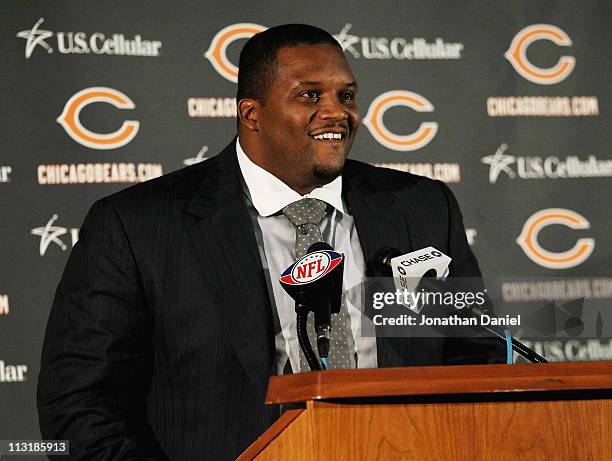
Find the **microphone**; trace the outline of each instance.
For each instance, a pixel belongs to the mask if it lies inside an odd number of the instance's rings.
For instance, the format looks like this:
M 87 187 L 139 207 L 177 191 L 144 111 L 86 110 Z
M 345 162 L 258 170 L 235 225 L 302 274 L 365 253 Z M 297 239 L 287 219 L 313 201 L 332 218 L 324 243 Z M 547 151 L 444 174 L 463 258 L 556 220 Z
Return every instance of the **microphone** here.
M 342 286 L 344 263 L 344 257 L 341 253 L 334 251 L 330 245 L 324 242 L 317 242 L 309 247 L 307 254 L 288 267 L 280 276 L 281 285 L 285 290 L 296 302 L 296 311 L 298 315 L 298 339 L 301 347 L 309 363 L 311 369 L 320 369 L 309 342 L 306 330 L 306 320 L 309 312 L 313 312 L 318 351 L 323 367 L 327 369 L 327 358 L 329 350 L 331 327 L 331 315 L 340 311 L 342 295 Z
M 393 277 L 395 288 L 399 290 L 408 290 L 414 293 L 419 290 L 436 293 L 448 293 L 450 288 L 445 281 L 449 273 L 448 267 L 452 259 L 432 246 L 403 255 L 399 250 L 392 248 L 383 248 L 376 253 L 374 265 L 380 269 L 378 273 L 384 277 Z M 485 303 L 481 307 L 473 303 L 462 309 L 447 306 L 445 315 L 450 315 L 450 309 L 453 309 L 453 314 L 465 317 L 478 317 L 482 315 L 490 315 L 487 306 L 491 304 L 487 296 Z M 534 363 L 547 363 L 546 359 L 516 339 L 511 337 L 511 348 L 522 356 Z M 499 340 L 507 344 L 508 339 L 505 333 L 495 328 L 477 322 L 476 324 Z M 416 301 L 414 305 L 406 306 L 420 316 L 424 303 L 419 307 Z
M 405 290 L 414 293 L 418 290 L 426 277 L 436 277 L 441 280 L 445 280 L 449 273 L 449 264 L 453 259 L 431 246 L 402 255 L 400 251 L 394 248 L 381 248 L 375 255 L 374 271 L 384 277 L 393 277 L 395 284 L 397 290 Z M 419 306 L 417 301 L 414 304 L 406 306 L 418 314 L 424 305 Z

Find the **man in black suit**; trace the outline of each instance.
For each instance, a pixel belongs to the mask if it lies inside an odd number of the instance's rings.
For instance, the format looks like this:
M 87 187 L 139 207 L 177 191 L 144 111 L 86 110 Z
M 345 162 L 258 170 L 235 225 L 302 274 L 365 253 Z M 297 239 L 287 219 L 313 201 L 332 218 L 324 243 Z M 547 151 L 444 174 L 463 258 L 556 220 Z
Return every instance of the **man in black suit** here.
M 458 205 L 445 184 L 412 175 L 377 168 L 346 159 L 361 118 L 355 102 L 356 82 L 340 47 L 328 33 L 309 26 L 289 25 L 271 29 L 252 38 L 241 53 L 238 98 L 238 137 L 215 158 L 123 191 L 98 201 L 89 211 L 58 288 L 48 324 L 43 351 L 38 398 L 41 430 L 44 439 L 69 439 L 73 458 L 93 460 L 130 459 L 233 459 L 278 417 L 280 409 L 263 405 L 269 376 L 299 369 L 287 332 L 276 287 L 278 274 L 271 270 L 276 248 L 270 248 L 270 224 L 285 220 L 277 211 L 263 217 L 258 208 L 251 176 L 244 165 L 285 189 L 278 194 L 314 195 L 336 183 L 340 200 L 327 225 L 349 222 L 349 249 L 364 268 L 382 245 L 408 251 L 432 245 L 454 258 L 449 271 L 456 276 L 480 276 L 478 265 L 467 244 Z M 360 338 L 354 338 L 359 361 L 381 367 L 452 363 L 488 362 L 499 357 L 485 345 L 460 349 L 455 341 L 437 339 L 372 338 L 370 353 Z

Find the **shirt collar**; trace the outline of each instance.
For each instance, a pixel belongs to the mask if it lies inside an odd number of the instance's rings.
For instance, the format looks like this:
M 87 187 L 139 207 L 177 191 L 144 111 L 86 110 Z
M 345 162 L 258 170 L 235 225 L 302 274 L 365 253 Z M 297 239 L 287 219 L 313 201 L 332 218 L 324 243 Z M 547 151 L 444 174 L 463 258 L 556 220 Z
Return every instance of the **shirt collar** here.
M 340 212 L 345 213 L 341 197 L 342 187 L 342 175 L 331 182 L 315 189 L 309 194 L 302 196 L 272 174 L 251 161 L 242 148 L 237 137 L 236 144 L 236 150 L 239 166 L 253 204 L 259 215 L 266 217 L 275 214 L 286 206 L 305 197 L 318 199 L 332 206 Z

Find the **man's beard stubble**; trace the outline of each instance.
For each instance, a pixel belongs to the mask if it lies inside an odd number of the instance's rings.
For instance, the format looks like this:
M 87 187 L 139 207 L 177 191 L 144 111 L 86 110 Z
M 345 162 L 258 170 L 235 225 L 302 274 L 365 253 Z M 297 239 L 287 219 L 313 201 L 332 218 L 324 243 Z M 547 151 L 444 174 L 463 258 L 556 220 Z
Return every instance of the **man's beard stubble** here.
M 344 163 L 340 168 L 332 169 L 326 168 L 316 163 L 313 170 L 313 175 L 319 180 L 320 180 L 326 184 L 332 181 L 342 174 L 344 167 Z

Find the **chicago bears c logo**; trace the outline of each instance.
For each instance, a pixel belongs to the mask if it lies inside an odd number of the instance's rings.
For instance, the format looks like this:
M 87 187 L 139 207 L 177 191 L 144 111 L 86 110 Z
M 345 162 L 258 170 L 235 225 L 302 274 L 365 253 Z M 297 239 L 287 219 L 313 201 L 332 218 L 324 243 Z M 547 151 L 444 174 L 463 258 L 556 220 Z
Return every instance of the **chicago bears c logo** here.
M 393 107 L 400 106 L 404 106 L 419 112 L 432 112 L 434 108 L 430 101 L 418 94 L 409 91 L 401 90 L 395 90 L 386 92 L 380 95 L 371 103 L 366 116 L 363 121 L 375 139 L 387 148 L 398 151 L 411 151 L 419 149 L 425 146 L 433 139 L 437 132 L 439 125 L 435 122 L 423 122 L 416 131 L 408 135 L 400 135 L 393 133 L 386 128 L 383 118 L 386 111 Z
M 567 226 L 572 229 L 590 229 L 590 223 L 581 215 L 571 210 L 556 208 L 550 208 L 536 212 L 526 221 L 520 234 L 516 241 L 530 259 L 538 265 L 552 269 L 564 269 L 574 267 L 585 261 L 593 252 L 595 241 L 591 238 L 579 238 L 571 249 L 561 252 L 554 252 L 544 249 L 538 241 L 538 234 L 544 227 L 555 224 Z
M 91 103 L 102 102 L 110 104 L 120 109 L 134 109 L 135 105 L 131 99 L 121 92 L 112 88 L 100 87 L 91 87 L 82 90 L 73 95 L 67 102 L 57 121 L 74 141 L 89 148 L 105 150 L 119 148 L 130 142 L 137 135 L 139 128 L 139 122 L 134 120 L 126 120 L 116 132 L 102 134 L 91 131 L 82 125 L 79 116 L 82 109 Z
M 564 31 L 557 27 L 549 24 L 536 24 L 524 28 L 516 34 L 509 48 L 504 55 L 521 76 L 532 82 L 543 85 L 550 85 L 558 83 L 568 77 L 574 68 L 576 59 L 572 56 L 561 56 L 557 63 L 553 66 L 549 68 L 541 68 L 534 65 L 528 60 L 526 52 L 528 47 L 537 40 L 549 40 L 559 46 L 572 46 L 572 40 Z
M 213 38 L 209 48 L 204 55 L 211 63 L 215 69 L 221 76 L 237 84 L 238 72 L 238 67 L 229 61 L 227 54 L 227 49 L 230 44 L 236 40 L 241 39 L 247 39 L 260 32 L 266 30 L 266 27 L 257 24 L 249 23 L 237 23 L 226 27 L 219 31 Z

